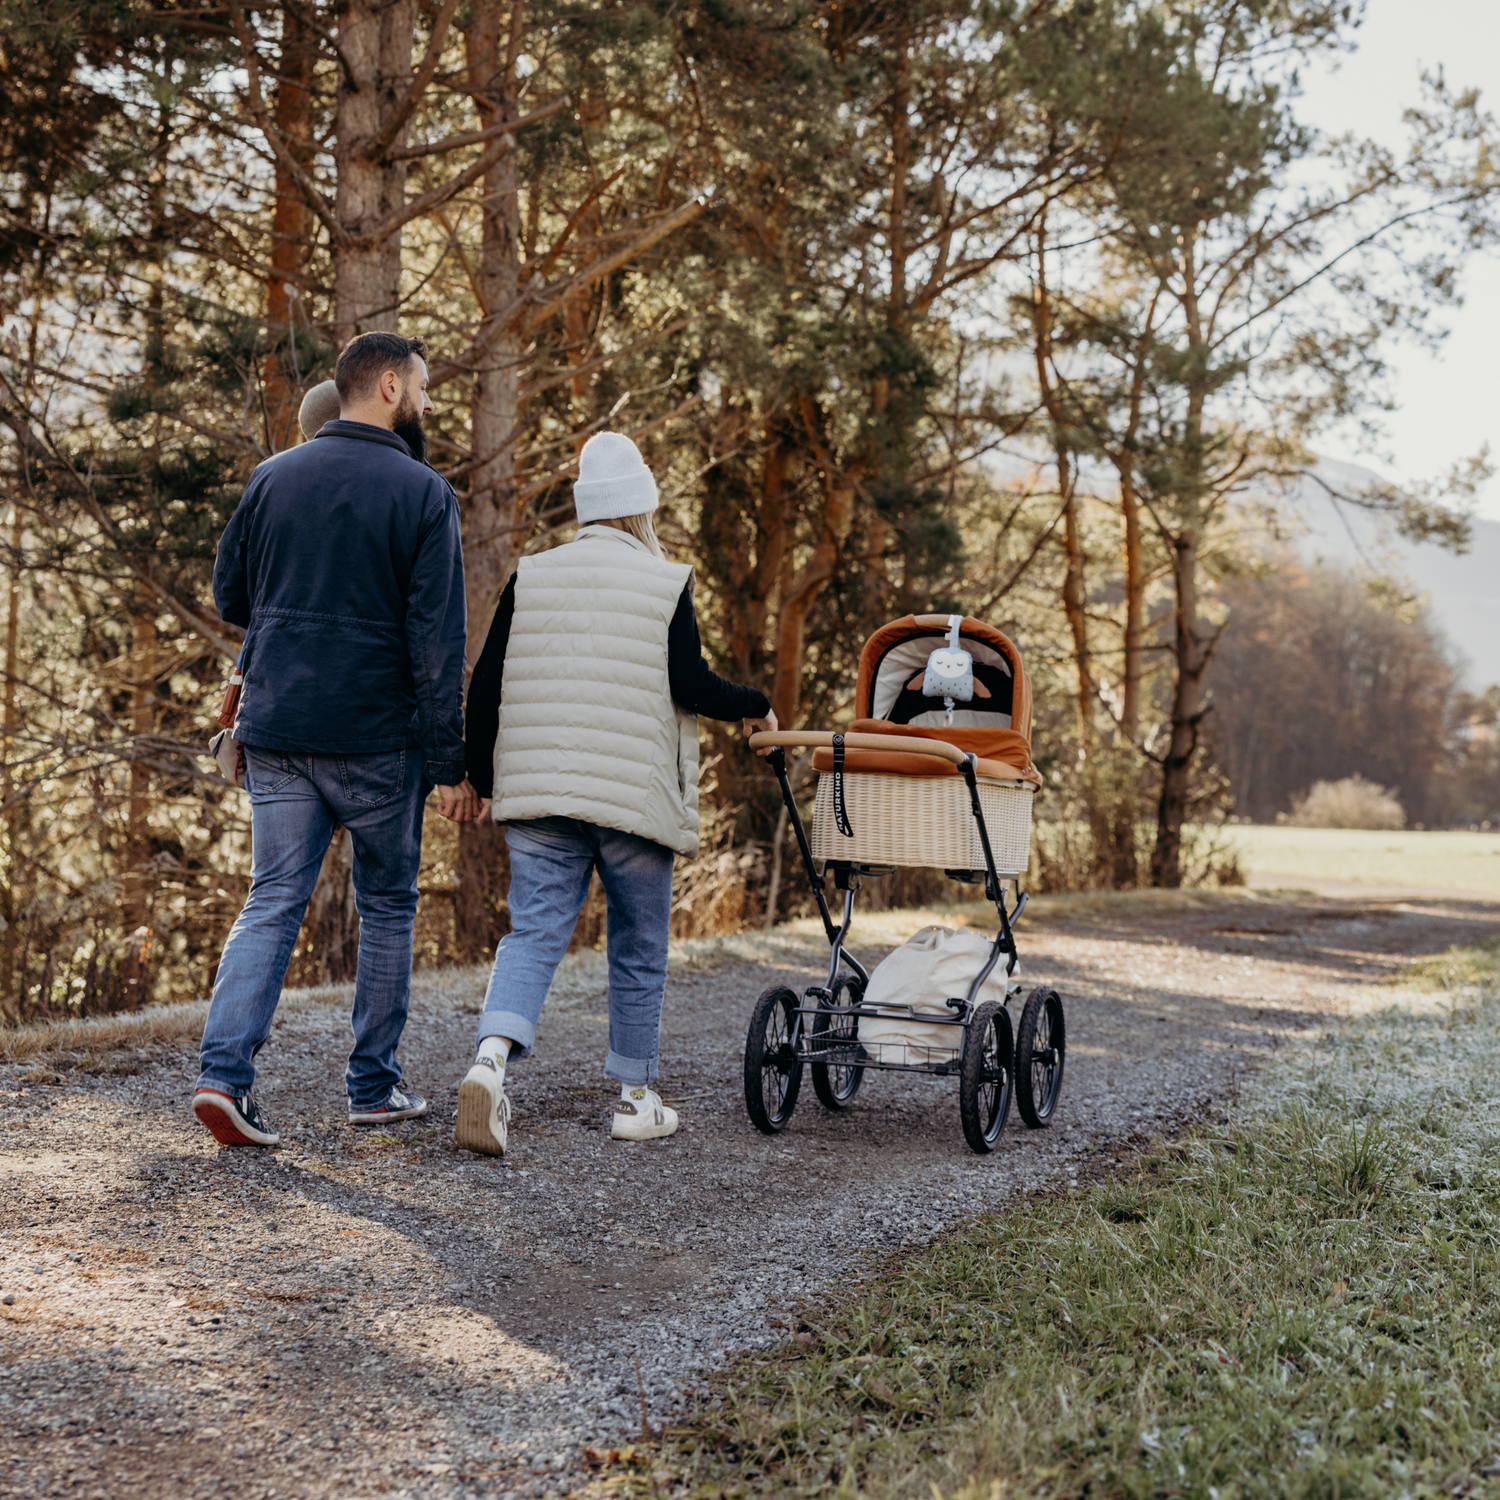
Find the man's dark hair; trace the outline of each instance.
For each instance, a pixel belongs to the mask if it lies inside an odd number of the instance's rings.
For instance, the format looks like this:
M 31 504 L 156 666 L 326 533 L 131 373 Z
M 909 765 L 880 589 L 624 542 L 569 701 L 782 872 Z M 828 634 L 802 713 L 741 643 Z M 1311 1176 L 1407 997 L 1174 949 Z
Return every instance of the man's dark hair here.
M 425 342 L 419 338 L 407 338 L 393 333 L 376 331 L 362 334 L 351 340 L 340 355 L 335 372 L 335 383 L 341 402 L 347 403 L 370 393 L 385 370 L 395 370 L 404 382 L 410 359 L 414 356 L 425 358 L 427 353 Z

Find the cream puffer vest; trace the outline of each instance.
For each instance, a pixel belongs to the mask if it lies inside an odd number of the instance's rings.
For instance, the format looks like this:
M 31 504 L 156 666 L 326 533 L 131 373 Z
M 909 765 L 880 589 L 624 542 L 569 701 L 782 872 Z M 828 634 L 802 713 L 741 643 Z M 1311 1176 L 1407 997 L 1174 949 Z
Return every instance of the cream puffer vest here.
M 692 575 L 690 566 L 658 560 L 639 540 L 612 527 L 590 524 L 565 546 L 520 560 L 516 582 L 515 612 L 506 654 L 496 748 L 493 817 L 499 823 L 561 815 L 639 835 L 692 858 L 699 848 L 697 718 L 678 709 L 670 696 L 667 631 L 681 595 Z

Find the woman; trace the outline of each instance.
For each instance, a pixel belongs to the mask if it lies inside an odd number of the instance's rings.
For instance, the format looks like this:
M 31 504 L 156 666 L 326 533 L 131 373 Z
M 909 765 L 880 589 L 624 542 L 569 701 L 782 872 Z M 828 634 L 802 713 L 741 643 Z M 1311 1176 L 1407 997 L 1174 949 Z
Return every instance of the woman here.
M 622 434 L 600 433 L 583 447 L 574 495 L 580 529 L 572 543 L 522 560 L 505 588 L 470 685 L 466 719 L 466 759 L 470 781 L 506 831 L 511 860 L 510 931 L 499 945 L 480 1023 L 478 1055 L 458 1091 L 457 1142 L 465 1150 L 504 1155 L 510 1107 L 503 1088 L 507 1060 L 529 1054 L 545 997 L 597 868 L 606 894 L 609 974 L 609 1046 L 604 1073 L 622 1085 L 611 1133 L 615 1139 L 646 1140 L 675 1133 L 679 1118 L 653 1091 L 666 972 L 674 856 L 698 854 L 697 715 L 744 722 L 745 734 L 777 726 L 765 694 L 721 679 L 704 663 L 694 611 L 692 569 L 666 560 L 653 528 L 658 488 L 634 443 Z

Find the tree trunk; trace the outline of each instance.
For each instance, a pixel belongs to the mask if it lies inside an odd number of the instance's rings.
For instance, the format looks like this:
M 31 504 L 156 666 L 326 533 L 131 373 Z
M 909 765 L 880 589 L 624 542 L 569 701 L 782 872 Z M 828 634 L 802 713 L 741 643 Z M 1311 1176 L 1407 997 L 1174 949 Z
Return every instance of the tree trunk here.
M 894 333 L 903 333 L 906 327 L 908 303 L 906 217 L 909 179 L 913 163 L 910 114 L 911 104 L 911 61 L 912 33 L 908 27 L 898 29 L 895 41 L 896 53 L 891 101 L 891 171 L 887 234 L 890 263 L 890 299 L 887 312 L 889 326 Z
M 5 924 L 0 934 L 0 1019 L 18 1021 L 22 1011 L 21 997 L 13 993 L 16 977 L 17 893 L 19 854 L 23 839 L 22 808 L 11 800 L 16 793 L 12 756 L 18 721 L 15 690 L 17 669 L 21 580 L 21 552 L 24 533 L 21 507 L 12 504 L 11 562 L 7 605 L 3 684 L 0 688 L 0 700 L 3 704 L 3 740 L 0 744 L 0 803 L 4 809 L 7 843 L 4 885 L 0 889 L 0 912 Z
M 1190 368 L 1198 372 L 1187 386 L 1188 398 L 1182 438 L 1183 468 L 1173 509 L 1182 520 L 1166 539 L 1171 547 L 1175 607 L 1173 655 L 1174 676 L 1168 751 L 1163 765 L 1156 840 L 1152 856 L 1152 885 L 1164 888 L 1180 888 L 1182 828 L 1188 812 L 1192 764 L 1204 711 L 1202 704 L 1203 688 L 1215 641 L 1205 641 L 1199 634 L 1197 587 L 1197 558 L 1204 512 L 1202 506 L 1203 423 L 1209 391 L 1205 335 L 1199 309 L 1195 230 L 1183 234 L 1180 269 L 1182 292 L 1180 296 Z
M 516 152 L 507 152 L 484 176 L 481 257 L 476 283 L 481 319 L 477 341 L 488 349 L 474 375 L 472 407 L 472 460 L 465 530 L 465 568 L 470 666 L 478 658 L 499 596 L 514 567 L 521 544 L 512 440 L 518 413 L 519 368 L 522 352 L 514 323 L 495 332 L 494 325 L 502 310 L 513 306 L 519 290 L 520 238 Z M 476 9 L 465 35 L 469 80 L 482 129 L 515 116 L 514 81 L 501 27 L 501 12 L 494 0 L 485 0 Z
M 405 164 L 365 155 L 368 144 L 395 114 L 411 82 L 414 0 L 344 0 L 339 12 L 338 41 L 348 72 L 341 68 L 337 112 L 335 212 L 340 226 L 354 236 L 365 235 L 405 204 Z M 346 829 L 335 829 L 298 941 L 296 971 L 303 982 L 328 983 L 350 979 L 357 971 L 358 921 L 352 882 L 352 846 Z M 401 258 L 400 230 L 374 242 L 334 243 L 335 335 L 340 348 L 360 332 L 398 329 Z M 404 125 L 390 144 L 405 144 Z
M 1061 593 L 1065 616 L 1073 639 L 1076 678 L 1075 687 L 1077 730 L 1081 752 L 1086 756 L 1092 754 L 1094 738 L 1094 689 L 1086 611 L 1085 558 L 1078 516 L 1078 507 L 1071 460 L 1063 448 L 1058 448 L 1057 463 L 1060 484 L 1064 489 L 1064 534 L 1065 572 Z
M 357 237 L 353 245 L 335 245 L 335 331 L 340 347 L 360 332 L 397 329 L 400 297 L 401 234 L 398 230 L 372 242 L 367 236 L 405 204 L 406 163 L 366 155 L 368 145 L 394 115 L 411 83 L 414 0 L 344 0 L 339 13 L 338 40 L 349 74 L 340 71 L 335 158 L 337 178 L 335 212 L 342 229 Z M 392 147 L 405 145 L 404 125 L 392 141 Z
M 518 413 L 519 366 L 522 354 L 515 325 L 493 330 L 498 311 L 513 305 L 519 289 L 520 233 L 516 152 L 511 151 L 490 168 L 483 179 L 482 240 L 477 286 L 481 317 L 478 341 L 488 348 L 474 379 L 471 419 L 473 460 L 465 526 L 465 569 L 470 667 L 481 651 L 498 598 L 514 567 L 522 543 L 512 440 Z M 459 826 L 458 887 L 455 896 L 455 941 L 462 959 L 475 963 L 490 956 L 509 926 L 507 900 L 509 865 L 503 830 L 489 821 Z M 496 0 L 481 0 L 464 35 L 469 81 L 482 129 L 515 115 L 514 53 L 518 51 L 522 10 L 513 3 L 508 46 Z
M 276 168 L 276 198 L 271 227 L 270 275 L 267 281 L 267 322 L 271 347 L 264 366 L 266 446 L 275 453 L 295 443 L 300 374 L 296 343 L 297 279 L 307 259 L 309 212 L 300 188 L 280 156 Z M 281 13 L 281 43 L 275 119 L 294 160 L 306 170 L 312 161 L 310 83 L 316 39 L 295 10 L 284 8 Z
M 123 923 L 126 934 L 126 955 L 122 968 L 126 1004 L 131 1011 L 137 1011 L 146 997 L 152 930 L 150 859 L 150 769 L 145 763 L 142 739 L 153 732 L 155 725 L 156 632 L 154 615 L 147 600 L 138 598 L 134 620 L 134 635 L 131 664 L 131 728 L 135 741 L 131 758 L 124 860 Z
M 1211 644 L 1203 640 L 1198 631 L 1196 584 L 1197 534 L 1187 530 L 1173 539 L 1173 573 L 1175 597 L 1174 678 L 1168 751 L 1163 766 L 1156 841 L 1151 862 L 1152 885 L 1165 889 L 1181 886 L 1181 837 L 1188 810 L 1191 768 L 1204 711 L 1201 706 L 1203 685 L 1212 652 Z
M 775 646 L 775 670 L 769 699 L 782 728 L 794 728 L 799 710 L 806 621 L 819 595 L 833 576 L 853 518 L 856 489 L 862 467 L 860 461 L 846 470 L 838 468 L 818 428 L 819 416 L 810 396 L 801 397 L 802 420 L 823 475 L 823 502 L 821 522 L 812 553 L 800 568 L 791 570 L 789 550 L 783 559 L 783 579 L 777 619 Z
M 1144 654 L 1144 572 L 1139 501 L 1128 457 L 1117 464 L 1123 525 L 1123 569 L 1125 600 L 1119 725 L 1121 742 L 1110 766 L 1109 805 L 1105 819 L 1104 854 L 1108 885 L 1114 889 L 1132 889 L 1139 883 L 1139 863 L 1136 845 L 1140 810 L 1138 755 L 1140 732 L 1140 702 Z
M 1140 698 L 1143 675 L 1145 620 L 1144 591 L 1144 569 L 1139 498 L 1135 490 L 1133 475 L 1128 465 L 1120 470 L 1120 495 L 1123 519 L 1123 549 L 1125 604 L 1125 621 L 1123 635 L 1123 673 L 1120 724 L 1124 735 L 1133 745 L 1140 739 Z

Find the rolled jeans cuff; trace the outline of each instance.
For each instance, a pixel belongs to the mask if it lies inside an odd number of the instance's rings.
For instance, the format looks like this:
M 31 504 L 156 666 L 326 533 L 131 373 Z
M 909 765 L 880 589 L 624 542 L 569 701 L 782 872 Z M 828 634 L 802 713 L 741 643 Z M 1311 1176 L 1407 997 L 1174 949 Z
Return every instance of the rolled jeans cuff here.
M 200 1076 L 194 1087 L 195 1092 L 206 1089 L 219 1092 L 233 1099 L 238 1099 L 250 1091 L 244 1088 L 204 1074 Z
M 477 1041 L 482 1042 L 488 1037 L 494 1036 L 508 1038 L 512 1044 L 509 1056 L 510 1060 L 520 1060 L 531 1054 L 535 1041 L 535 1022 L 517 1013 L 504 1010 L 487 1010 L 480 1015 L 477 1033 Z
M 605 1075 L 626 1085 L 637 1085 L 654 1083 L 658 1075 L 658 1058 L 643 1059 L 627 1058 L 610 1049 L 607 1054 Z

